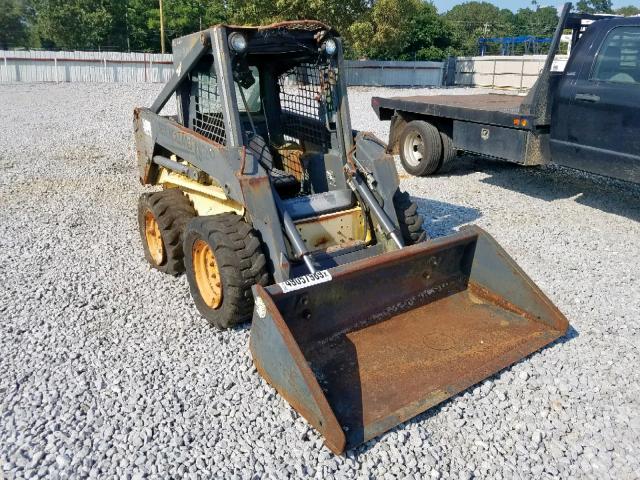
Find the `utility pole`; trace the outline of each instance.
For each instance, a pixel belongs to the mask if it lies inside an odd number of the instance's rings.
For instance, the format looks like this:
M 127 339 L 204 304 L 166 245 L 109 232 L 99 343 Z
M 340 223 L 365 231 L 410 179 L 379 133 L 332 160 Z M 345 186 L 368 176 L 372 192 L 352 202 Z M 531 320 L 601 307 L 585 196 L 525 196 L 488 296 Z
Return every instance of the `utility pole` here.
M 160 18 L 160 26 L 161 48 L 161 53 L 164 54 L 165 52 L 165 41 L 164 28 L 163 7 L 163 0 L 159 0 Z
M 128 2 L 127 0 L 125 7 L 125 19 L 126 33 L 127 51 L 130 52 L 130 38 L 129 34 L 128 15 Z

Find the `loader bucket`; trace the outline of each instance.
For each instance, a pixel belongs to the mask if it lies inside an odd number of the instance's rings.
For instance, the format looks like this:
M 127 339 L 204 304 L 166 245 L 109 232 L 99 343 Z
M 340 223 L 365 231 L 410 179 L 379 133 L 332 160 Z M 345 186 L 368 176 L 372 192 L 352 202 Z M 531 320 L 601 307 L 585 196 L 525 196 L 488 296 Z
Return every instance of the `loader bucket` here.
M 454 235 L 330 269 L 324 278 L 296 290 L 277 284 L 264 288 L 255 286 L 256 305 L 250 339 L 251 352 L 258 372 L 312 425 L 324 435 L 327 447 L 339 454 L 386 431 L 492 375 L 555 340 L 566 332 L 569 324 L 563 315 L 489 235 L 479 228 L 471 226 Z

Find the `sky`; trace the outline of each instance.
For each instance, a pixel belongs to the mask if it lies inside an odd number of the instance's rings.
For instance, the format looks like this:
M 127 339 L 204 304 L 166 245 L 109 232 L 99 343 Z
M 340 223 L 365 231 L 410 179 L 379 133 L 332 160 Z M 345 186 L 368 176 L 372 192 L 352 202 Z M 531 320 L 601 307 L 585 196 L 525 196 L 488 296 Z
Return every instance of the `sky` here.
M 485 0 L 496 5 L 501 8 L 509 8 L 515 11 L 521 8 L 531 7 L 531 0 Z M 457 4 L 463 3 L 463 0 L 433 0 L 440 13 L 445 12 Z M 640 0 L 614 0 L 613 2 L 614 8 L 630 5 L 640 7 Z M 560 7 L 565 3 L 561 0 L 539 0 L 539 4 L 542 6 L 553 6 Z

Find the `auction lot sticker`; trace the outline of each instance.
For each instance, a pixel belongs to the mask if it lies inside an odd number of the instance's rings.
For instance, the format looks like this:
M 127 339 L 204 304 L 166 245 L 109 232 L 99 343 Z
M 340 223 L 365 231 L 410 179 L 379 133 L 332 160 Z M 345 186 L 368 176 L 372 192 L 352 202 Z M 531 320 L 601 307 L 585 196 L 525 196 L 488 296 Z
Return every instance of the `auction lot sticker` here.
M 277 284 L 281 289 L 285 293 L 301 289 L 313 285 L 327 282 L 332 279 L 331 274 L 327 270 L 324 270 L 298 277 L 281 282 Z

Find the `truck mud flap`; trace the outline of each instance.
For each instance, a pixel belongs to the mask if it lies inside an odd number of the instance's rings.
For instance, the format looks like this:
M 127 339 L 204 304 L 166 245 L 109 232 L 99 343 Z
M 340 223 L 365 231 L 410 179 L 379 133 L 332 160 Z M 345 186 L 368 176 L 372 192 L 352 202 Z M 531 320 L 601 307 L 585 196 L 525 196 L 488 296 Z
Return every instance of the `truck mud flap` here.
M 356 262 L 292 281 L 254 289 L 256 304 L 251 332 L 250 347 L 257 370 L 308 422 L 324 435 L 326 444 L 336 454 L 367 441 L 509 366 L 563 335 L 569 326 L 566 318 L 489 235 L 479 228 L 469 227 L 454 235 Z

